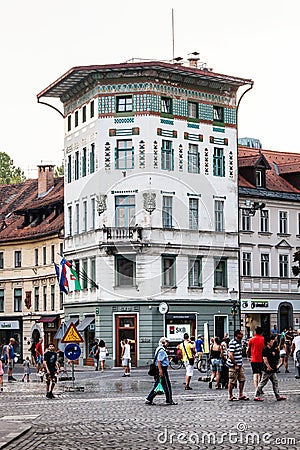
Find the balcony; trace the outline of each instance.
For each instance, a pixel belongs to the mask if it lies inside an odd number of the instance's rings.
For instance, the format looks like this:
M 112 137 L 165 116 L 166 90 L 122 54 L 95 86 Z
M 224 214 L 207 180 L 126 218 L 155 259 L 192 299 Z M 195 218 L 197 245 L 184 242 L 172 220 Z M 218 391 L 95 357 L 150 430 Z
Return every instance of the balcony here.
M 142 227 L 103 227 L 103 241 L 99 245 L 100 248 L 104 248 L 108 255 L 117 253 L 121 252 L 130 246 L 135 251 L 142 246 Z

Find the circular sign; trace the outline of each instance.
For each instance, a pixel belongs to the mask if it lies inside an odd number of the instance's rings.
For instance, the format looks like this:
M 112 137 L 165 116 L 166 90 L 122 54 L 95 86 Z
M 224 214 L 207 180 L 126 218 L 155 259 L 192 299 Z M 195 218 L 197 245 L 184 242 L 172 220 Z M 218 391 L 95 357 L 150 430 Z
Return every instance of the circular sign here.
M 71 344 L 66 345 L 64 352 L 66 358 L 72 361 L 77 360 L 81 354 L 81 350 L 78 344 L 74 343 L 69 343 Z
M 158 308 L 160 313 L 162 314 L 166 314 L 168 312 L 169 308 L 168 304 L 166 302 L 162 302 L 160 303 Z

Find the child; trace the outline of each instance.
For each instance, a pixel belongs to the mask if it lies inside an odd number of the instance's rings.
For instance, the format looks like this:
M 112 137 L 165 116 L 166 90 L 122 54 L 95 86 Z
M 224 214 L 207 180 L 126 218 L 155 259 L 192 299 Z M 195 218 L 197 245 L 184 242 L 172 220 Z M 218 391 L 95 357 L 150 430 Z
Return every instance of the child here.
M 30 360 L 28 356 L 27 356 L 23 363 L 24 370 L 24 374 L 21 381 L 24 382 L 24 381 L 27 376 L 27 382 L 31 381 L 30 380 L 29 378 L 30 374 Z
M 4 373 L 1 358 L 0 361 L 0 390 L 2 393 L 3 389 L 3 375 Z

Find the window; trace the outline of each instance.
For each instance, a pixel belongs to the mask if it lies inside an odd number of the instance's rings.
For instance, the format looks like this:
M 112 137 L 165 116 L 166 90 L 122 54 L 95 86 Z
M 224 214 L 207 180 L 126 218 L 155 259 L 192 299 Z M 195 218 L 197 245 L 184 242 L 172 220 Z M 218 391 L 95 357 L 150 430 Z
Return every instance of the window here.
M 47 311 L 47 286 L 43 286 L 43 310 L 46 311 Z
M 161 157 L 161 166 L 162 170 L 174 170 L 174 151 L 172 148 L 172 141 L 164 140 L 162 140 Z
M 5 311 L 4 306 L 4 289 L 0 289 L 0 312 L 4 312 Z
M 90 118 L 93 118 L 94 116 L 94 100 L 92 100 L 90 104 Z
M 162 215 L 162 222 L 163 228 L 172 228 L 172 210 L 173 198 L 169 196 L 163 196 Z
M 75 212 L 76 228 L 76 234 L 79 234 L 80 232 L 80 217 L 79 204 L 76 204 L 75 207 Z
M 227 288 L 227 260 L 225 259 L 221 259 L 219 260 L 215 260 L 215 265 L 214 282 L 214 286 L 217 288 Z
M 72 236 L 72 206 L 68 206 L 68 235 L 71 236 Z
M 43 250 L 43 265 L 46 265 L 47 263 L 46 258 L 47 254 L 46 256 L 47 251 L 46 253 L 46 248 L 44 245 Z
M 91 144 L 90 155 L 90 174 L 94 173 L 95 169 L 95 144 Z
M 213 121 L 220 122 L 224 123 L 224 108 L 220 106 L 213 106 Z
M 287 212 L 285 211 L 279 211 L 279 233 L 282 234 L 287 234 L 288 232 L 288 226 L 287 219 L 288 221 Z
M 88 267 L 87 261 L 85 258 L 82 262 L 82 271 L 83 275 L 82 282 L 82 287 L 83 289 L 87 289 L 88 285 L 87 275 Z
M 255 175 L 256 183 L 256 187 L 263 187 L 263 174 L 262 170 L 256 170 Z
M 51 285 L 50 299 L 51 305 L 51 311 L 55 311 L 55 285 Z
M 14 291 L 14 312 L 21 312 L 22 310 L 22 289 L 18 288 L 15 288 Z
M 38 266 L 39 264 L 39 251 L 37 247 L 34 251 L 35 266 Z
M 264 209 L 260 211 L 260 232 L 269 232 L 269 211 Z
M 221 148 L 214 148 L 213 163 L 213 175 L 216 176 L 224 177 L 225 175 L 225 157 L 223 154 L 223 149 Z
M 198 145 L 196 144 L 189 144 L 188 155 L 188 172 L 193 173 L 200 173 L 200 155 L 198 151 Z
M 116 112 L 119 113 L 132 112 L 133 103 L 132 102 L 132 96 L 123 96 L 121 97 L 117 97 L 117 107 Z
M 268 277 L 269 275 L 269 254 L 261 254 L 261 276 L 264 277 Z
M 94 284 L 95 282 L 96 284 L 96 260 L 95 258 L 91 258 L 90 261 L 90 277 L 91 281 L 90 282 L 91 286 L 89 287 L 95 287 Z
M 242 211 L 241 230 L 244 231 L 251 231 L 251 218 L 249 214 L 249 209 L 245 208 L 243 208 Z
M 83 148 L 82 155 L 82 177 L 85 177 L 87 173 L 86 169 L 87 167 L 87 163 L 86 165 L 87 159 L 87 149 L 85 148 Z
M 175 256 L 171 256 L 167 255 L 169 256 L 162 256 L 162 286 L 165 287 L 176 287 L 176 258 Z
M 59 245 L 60 248 L 59 251 L 60 256 L 63 256 L 63 248 L 64 244 L 61 242 Z
M 21 251 L 15 251 L 14 254 L 14 258 L 15 268 L 17 268 L 21 267 Z
M 68 182 L 69 184 L 72 180 L 72 160 L 70 155 L 68 156 L 67 169 L 67 176 Z
M 198 119 L 198 103 L 194 102 L 188 102 L 188 116 L 189 118 Z
M 82 109 L 82 121 L 83 123 L 86 122 L 86 106 L 83 106 Z
M 135 196 L 115 196 L 115 227 L 127 227 L 134 226 L 135 222 Z
M 215 200 L 215 231 L 219 232 L 223 232 L 224 230 L 224 201 L 220 200 Z
M 67 119 L 67 130 L 70 131 L 71 129 L 71 115 L 69 115 Z
M 172 114 L 172 99 L 167 97 L 161 97 L 161 112 L 167 114 Z
M 189 272 L 188 285 L 190 288 L 197 287 L 201 287 L 202 285 L 202 260 L 201 256 L 196 258 L 190 258 L 189 261 Z
M 78 111 L 76 111 L 75 114 L 75 127 L 79 126 L 78 125 Z
M 132 144 L 132 140 L 118 140 L 117 143 L 117 147 L 115 150 L 115 168 L 118 169 L 133 169 L 134 167 L 134 149 Z
M 135 272 L 136 268 L 135 255 L 125 255 L 127 256 L 120 255 L 115 256 L 115 273 L 116 277 L 115 281 L 117 286 L 122 287 L 131 286 L 135 285 Z
M 34 309 L 35 311 L 39 311 L 39 287 L 35 287 L 34 290 Z
M 95 228 L 96 212 L 96 205 L 95 198 L 92 198 L 91 201 L 91 229 L 94 230 Z
M 251 276 L 251 253 L 245 252 L 243 252 L 242 257 L 242 266 L 243 276 Z
M 75 180 L 78 180 L 79 178 L 79 151 L 76 151 L 75 154 L 75 170 L 74 177 L 75 175 Z
M 55 261 L 55 245 L 51 245 L 51 263 L 54 263 Z
M 289 262 L 289 256 L 287 255 L 279 255 L 279 276 L 285 278 L 289 277 L 288 276 Z
M 194 230 L 198 230 L 199 222 L 199 201 L 198 199 L 190 198 L 189 201 L 189 228 Z
M 83 231 L 86 232 L 87 230 L 87 201 L 84 201 L 83 204 Z
M 3 269 L 4 267 L 4 253 L 2 252 L 0 252 L 0 269 Z

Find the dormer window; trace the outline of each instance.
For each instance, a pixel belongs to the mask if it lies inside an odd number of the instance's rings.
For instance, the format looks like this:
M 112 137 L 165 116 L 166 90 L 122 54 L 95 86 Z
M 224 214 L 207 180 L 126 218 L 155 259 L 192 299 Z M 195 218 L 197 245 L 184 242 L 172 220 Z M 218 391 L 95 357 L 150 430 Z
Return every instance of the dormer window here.
M 264 188 L 265 186 L 265 171 L 262 169 L 256 169 L 255 174 L 255 183 L 256 187 L 260 188 Z

